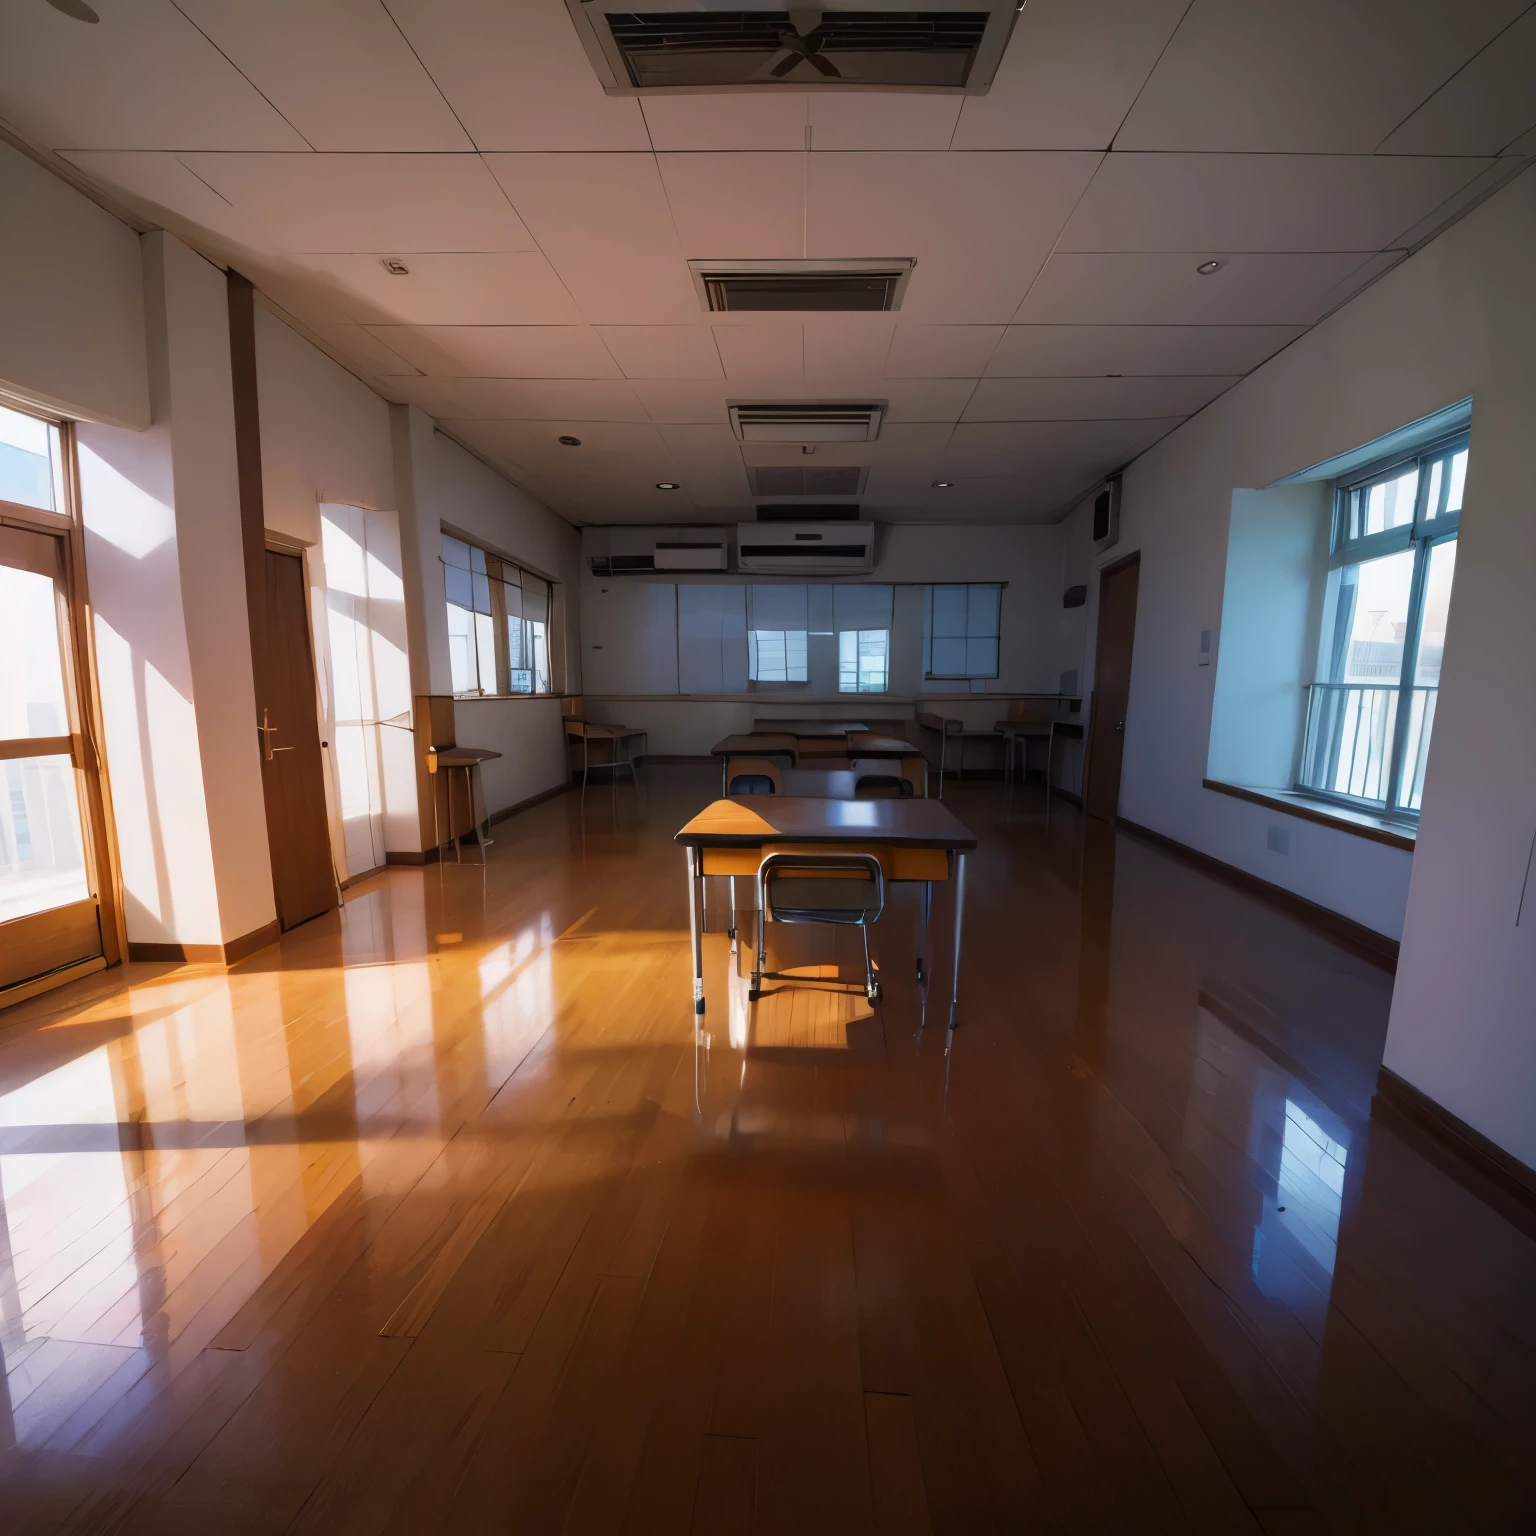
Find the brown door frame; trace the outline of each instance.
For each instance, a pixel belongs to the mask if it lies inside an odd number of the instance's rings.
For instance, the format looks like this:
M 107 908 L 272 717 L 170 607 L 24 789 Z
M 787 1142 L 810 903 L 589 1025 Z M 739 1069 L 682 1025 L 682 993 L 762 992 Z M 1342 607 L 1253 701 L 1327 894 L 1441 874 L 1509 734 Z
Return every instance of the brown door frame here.
M 1138 549 L 1106 564 L 1098 569 L 1098 601 L 1095 614 L 1094 660 L 1095 686 L 1089 694 L 1089 731 L 1084 758 L 1082 785 L 1082 811 L 1085 817 L 1089 815 L 1088 804 L 1093 760 L 1098 737 L 1100 718 L 1097 683 L 1099 654 L 1100 626 L 1102 622 L 1104 586 L 1106 579 L 1141 563 L 1142 551 Z M 1116 808 L 1110 820 L 1111 824 L 1118 819 L 1118 789 L 1117 785 Z
M 60 539 L 62 584 L 68 621 L 66 675 L 71 723 L 71 750 L 83 823 L 81 830 L 87 877 L 97 904 L 103 964 L 110 966 L 123 962 L 127 953 L 121 874 L 104 742 L 93 615 L 87 582 L 76 439 L 73 422 L 58 422 L 65 508 L 54 512 L 0 500 L 0 524 Z M 87 965 L 17 984 L 0 996 L 0 1007 L 99 967 Z

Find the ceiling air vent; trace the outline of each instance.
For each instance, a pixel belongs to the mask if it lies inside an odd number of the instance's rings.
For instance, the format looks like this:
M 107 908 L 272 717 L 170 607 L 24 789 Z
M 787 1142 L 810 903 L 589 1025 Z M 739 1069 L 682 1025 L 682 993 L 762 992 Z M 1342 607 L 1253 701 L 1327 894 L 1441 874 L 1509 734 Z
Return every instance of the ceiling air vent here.
M 1017 0 L 929 0 L 905 8 L 888 0 L 833 0 L 832 4 L 796 3 L 782 9 L 726 9 L 716 0 L 678 0 L 651 11 L 624 10 L 618 0 L 566 0 L 588 53 L 609 95 L 662 91 L 878 89 L 981 94 L 989 87 L 1017 15 Z
M 704 309 L 715 312 L 804 311 L 813 312 L 884 311 L 898 309 L 915 262 L 909 258 L 871 258 L 867 259 L 705 260 L 688 262 Z
M 852 496 L 861 495 L 869 469 L 862 466 L 832 466 L 812 467 L 790 466 L 748 466 L 747 473 L 752 494 L 759 496 Z
M 869 404 L 836 403 L 828 404 L 732 403 L 727 406 L 735 435 L 744 442 L 809 444 L 839 442 L 865 442 L 877 439 L 885 405 L 881 402 Z

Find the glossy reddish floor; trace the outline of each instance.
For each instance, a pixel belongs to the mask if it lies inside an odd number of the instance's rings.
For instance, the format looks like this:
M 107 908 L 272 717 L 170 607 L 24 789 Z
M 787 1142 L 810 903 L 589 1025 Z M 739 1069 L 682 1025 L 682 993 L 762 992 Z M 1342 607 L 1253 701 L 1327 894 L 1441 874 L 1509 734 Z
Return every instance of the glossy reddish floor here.
M 130 966 L 0 1016 L 0 1529 L 11 1532 L 838 1531 L 1493 1531 L 1531 1528 L 1536 1511 L 1536 1227 L 1371 1103 L 1392 978 L 1265 906 L 1058 804 L 1048 837 L 1036 792 L 955 786 L 948 802 L 983 838 L 972 870 L 959 1032 L 927 1026 L 913 972 L 914 893 L 904 890 L 875 932 L 885 995 L 872 1011 L 857 988 L 857 945 L 825 930 L 776 930 L 776 962 L 802 977 L 750 1008 L 722 933 L 706 939 L 711 1008 L 697 1051 L 690 1014 L 683 861 L 669 834 L 712 794 L 713 771 L 655 767 L 641 783 L 559 798 L 498 827 L 488 863 L 385 872 L 353 887 L 343 908 L 233 970 Z

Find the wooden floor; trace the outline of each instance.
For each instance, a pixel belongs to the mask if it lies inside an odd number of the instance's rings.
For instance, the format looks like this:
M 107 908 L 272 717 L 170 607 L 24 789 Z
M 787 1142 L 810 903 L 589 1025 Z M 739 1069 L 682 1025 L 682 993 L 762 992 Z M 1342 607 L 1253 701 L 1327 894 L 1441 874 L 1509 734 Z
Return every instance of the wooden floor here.
M 926 1027 L 913 967 L 916 898 L 902 889 L 875 933 L 885 995 L 873 1011 L 861 995 L 858 949 L 824 930 L 776 929 L 773 960 L 805 978 L 749 1008 L 723 933 L 705 940 L 710 1009 L 698 1051 L 690 1008 L 683 859 L 669 835 L 712 794 L 713 770 L 653 767 L 643 784 L 561 797 L 499 826 L 488 863 L 384 872 L 351 888 L 345 905 L 233 970 L 129 966 L 0 1015 L 0 1531 L 18 1533 L 473 1532 L 1508 1531 L 1536 1520 L 1536 1229 L 1370 1103 L 1392 985 L 1386 972 L 1145 844 L 1090 827 L 1058 803 L 1048 841 L 1036 793 L 962 784 L 949 803 L 983 838 L 972 865 L 960 1030 L 945 1042 L 941 962 Z

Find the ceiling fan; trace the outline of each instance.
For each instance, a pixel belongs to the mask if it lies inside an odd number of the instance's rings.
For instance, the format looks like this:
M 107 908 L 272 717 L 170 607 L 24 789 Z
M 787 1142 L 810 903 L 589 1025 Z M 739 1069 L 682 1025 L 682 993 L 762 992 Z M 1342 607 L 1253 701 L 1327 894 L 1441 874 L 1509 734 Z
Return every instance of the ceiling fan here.
M 822 14 L 820 10 L 800 7 L 787 10 L 790 28 L 779 33 L 781 53 L 753 74 L 754 79 L 784 78 L 802 62 L 808 63 L 826 79 L 843 79 L 843 72 L 820 52 L 828 37 L 821 24 Z

